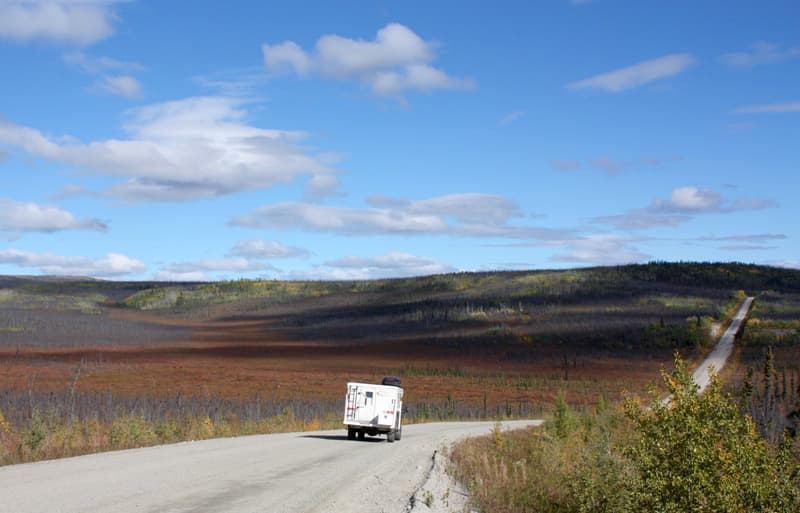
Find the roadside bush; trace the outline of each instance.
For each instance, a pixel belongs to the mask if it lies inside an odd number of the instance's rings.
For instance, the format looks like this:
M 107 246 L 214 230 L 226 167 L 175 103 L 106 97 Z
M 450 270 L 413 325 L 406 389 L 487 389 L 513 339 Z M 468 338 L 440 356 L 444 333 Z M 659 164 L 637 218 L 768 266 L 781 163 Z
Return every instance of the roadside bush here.
M 11 458 L 7 447 L 13 444 L 11 442 L 13 435 L 11 427 L 4 417 L 2 410 L 0 410 L 0 465 L 4 464 Z
M 112 421 L 109 438 L 110 445 L 114 448 L 132 448 L 155 444 L 158 440 L 157 435 L 152 425 L 149 424 L 143 415 L 130 414 L 118 417 Z
M 741 415 L 737 404 L 730 395 L 723 393 L 719 382 L 714 376 L 706 392 L 700 396 L 684 362 L 676 356 L 674 372 L 664 375 L 664 382 L 673 398 L 668 405 L 655 399 L 648 409 L 642 410 L 636 401 L 630 400 L 626 403 L 626 416 L 634 423 L 635 441 L 623 451 L 629 459 L 635 462 L 640 481 L 633 491 L 634 504 L 639 511 L 659 511 L 667 513 L 757 511 L 797 511 L 799 507 L 797 473 L 800 468 L 794 455 L 788 453 L 788 447 L 772 448 L 758 433 L 751 417 Z
M 464 442 L 453 448 L 454 475 L 469 487 L 472 499 L 480 510 L 501 513 L 532 511 L 555 512 L 659 512 L 664 513 L 769 511 L 790 513 L 800 510 L 800 463 L 790 441 L 774 446 L 760 436 L 751 418 L 740 413 L 739 405 L 729 394 L 725 394 L 715 376 L 704 394 L 700 395 L 682 359 L 676 355 L 674 371 L 663 374 L 664 383 L 673 398 L 669 404 L 662 404 L 655 392 L 651 403 L 645 408 L 633 397 L 617 408 L 598 405 L 597 412 L 576 414 L 556 405 L 554 419 L 541 428 L 493 435 Z
M 34 410 L 33 416 L 29 428 L 24 436 L 23 444 L 28 451 L 34 455 L 38 453 L 47 435 L 47 427 L 45 418 L 38 410 Z

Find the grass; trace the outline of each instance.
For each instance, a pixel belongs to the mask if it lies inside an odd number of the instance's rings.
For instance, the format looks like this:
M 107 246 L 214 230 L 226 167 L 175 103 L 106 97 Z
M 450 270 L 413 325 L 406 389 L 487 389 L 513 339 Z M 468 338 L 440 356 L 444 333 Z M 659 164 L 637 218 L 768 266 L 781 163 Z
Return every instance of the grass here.
M 235 416 L 171 416 L 156 420 L 141 412 L 120 413 L 109 420 L 104 420 L 94 417 L 71 420 L 52 411 L 42 412 L 34 410 L 29 421 L 21 425 L 15 425 L 3 419 L 0 411 L 0 465 L 20 463 L 81 455 L 90 453 L 212 438 L 339 428 L 341 424 L 340 416 L 332 414 L 308 419 L 296 416 L 291 407 L 287 407 L 279 414 L 258 419 L 241 419 Z

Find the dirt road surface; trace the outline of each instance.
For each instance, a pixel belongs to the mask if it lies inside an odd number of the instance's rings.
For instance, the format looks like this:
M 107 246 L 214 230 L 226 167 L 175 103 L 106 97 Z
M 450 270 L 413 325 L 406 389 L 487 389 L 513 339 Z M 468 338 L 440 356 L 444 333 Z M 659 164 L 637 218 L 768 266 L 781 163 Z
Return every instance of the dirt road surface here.
M 719 340 L 712 351 L 702 363 L 698 366 L 693 375 L 693 379 L 701 391 L 705 390 L 710 381 L 710 374 L 709 369 L 713 369 L 714 372 L 719 373 L 726 363 L 728 358 L 732 351 L 735 337 L 739 330 L 741 325 L 747 314 L 754 299 L 753 297 L 747 297 L 742 304 L 729 325 L 725 332 Z
M 732 319 L 730 324 L 713 349 L 703 362 L 698 366 L 693 374 L 693 380 L 698 386 L 700 392 L 704 391 L 710 383 L 711 372 L 719 373 L 726 363 L 732 351 L 735 337 L 748 313 L 754 299 L 753 297 L 747 297 L 744 301 L 735 315 Z M 662 400 L 662 404 L 668 404 L 673 396 L 669 395 Z
M 281 434 L 210 440 L 105 453 L 66 459 L 0 467 L 0 513 L 115 513 L 144 512 L 148 513 L 221 512 L 228 513 L 335 512 L 340 513 L 401 512 L 409 510 L 411 497 L 424 483 L 431 471 L 434 452 L 460 438 L 487 434 L 496 426 L 495 422 L 455 422 L 410 425 L 404 427 L 402 441 L 387 444 L 385 437 L 349 442 L 344 430 Z M 501 423 L 504 430 L 537 424 L 542 421 L 510 421 Z

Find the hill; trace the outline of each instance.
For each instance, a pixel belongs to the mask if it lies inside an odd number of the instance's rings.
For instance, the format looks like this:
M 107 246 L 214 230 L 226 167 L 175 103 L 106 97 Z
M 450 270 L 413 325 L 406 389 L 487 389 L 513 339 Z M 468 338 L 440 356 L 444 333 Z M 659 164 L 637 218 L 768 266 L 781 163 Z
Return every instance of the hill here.
M 400 375 L 405 381 L 410 419 L 479 418 L 540 415 L 550 409 L 560 391 L 573 406 L 594 404 L 601 397 L 612 400 L 626 391 L 643 391 L 679 350 L 690 362 L 704 355 L 712 339 L 746 293 L 757 297 L 753 321 L 747 326 L 739 366 L 732 365 L 731 380 L 737 380 L 771 343 L 782 362 L 800 362 L 792 352 L 800 330 L 800 271 L 733 263 L 653 263 L 641 265 L 566 270 L 464 273 L 391 280 L 343 282 L 289 282 L 258 280 L 204 283 L 121 282 L 14 277 L 0 277 L 0 411 L 10 423 L 29 435 L 46 411 L 54 425 L 67 418 L 87 438 L 90 425 L 106 434 L 99 438 L 114 447 L 173 440 L 320 425 L 337 426 L 343 385 L 350 380 L 376 381 L 386 374 Z M 141 435 L 109 437 L 112 428 L 121 417 Z M 33 440 L 17 458 L 36 459 L 46 442 Z M 80 452 L 63 439 L 55 455 Z

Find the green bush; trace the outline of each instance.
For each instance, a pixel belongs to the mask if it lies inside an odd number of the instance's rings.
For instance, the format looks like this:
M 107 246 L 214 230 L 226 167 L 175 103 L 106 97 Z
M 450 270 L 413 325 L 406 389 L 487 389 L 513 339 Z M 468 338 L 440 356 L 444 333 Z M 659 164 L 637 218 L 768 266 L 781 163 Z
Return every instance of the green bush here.
M 739 406 L 729 394 L 725 394 L 715 376 L 705 393 L 699 394 L 685 363 L 676 355 L 674 372 L 663 374 L 664 383 L 672 396 L 670 404 L 662 404 L 656 393 L 646 409 L 635 399 L 629 399 L 621 409 L 599 404 L 596 412 L 578 414 L 567 410 L 563 395 L 557 402 L 554 419 L 541 428 L 469 440 L 456 446 L 452 452 L 456 477 L 469 485 L 473 500 L 481 510 L 502 513 L 537 511 L 595 513 L 657 512 L 661 513 L 800 512 L 800 465 L 789 440 L 776 448 L 759 435 L 751 418 L 741 414 Z
M 676 355 L 674 372 L 664 375 L 664 382 L 673 398 L 668 405 L 655 399 L 648 409 L 642 409 L 633 399 L 626 403 L 626 415 L 634 424 L 635 442 L 624 450 L 624 454 L 635 463 L 640 479 L 631 490 L 636 510 L 670 513 L 759 511 L 799 511 L 796 456 L 788 454 L 788 448 L 773 448 L 759 435 L 751 418 L 741 415 L 738 406 L 731 396 L 723 393 L 719 381 L 714 377 L 705 393 L 700 395 L 684 362 Z
M 158 437 L 152 425 L 147 422 L 143 415 L 135 415 L 131 414 L 115 418 L 112 422 L 109 437 L 110 445 L 115 448 L 131 448 L 152 445 L 158 442 Z

